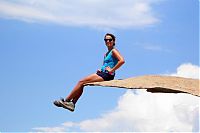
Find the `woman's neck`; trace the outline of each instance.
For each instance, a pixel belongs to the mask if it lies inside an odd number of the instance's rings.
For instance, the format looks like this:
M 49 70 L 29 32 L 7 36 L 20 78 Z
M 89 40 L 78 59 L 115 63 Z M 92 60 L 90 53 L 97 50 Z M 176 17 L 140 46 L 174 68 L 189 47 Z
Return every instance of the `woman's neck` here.
M 108 51 L 110 51 L 115 47 L 108 47 Z

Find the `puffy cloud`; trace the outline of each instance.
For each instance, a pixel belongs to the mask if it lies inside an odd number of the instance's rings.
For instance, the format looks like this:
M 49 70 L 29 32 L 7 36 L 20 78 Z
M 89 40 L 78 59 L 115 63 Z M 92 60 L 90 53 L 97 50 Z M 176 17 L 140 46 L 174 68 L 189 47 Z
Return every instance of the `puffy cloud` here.
M 59 127 L 51 127 L 34 128 L 34 130 L 39 131 L 82 131 L 101 131 L 101 132 L 105 131 L 109 132 L 110 131 L 119 131 L 126 132 L 130 131 L 139 132 L 156 132 L 154 131 L 163 132 L 167 132 L 172 131 L 177 132 L 181 132 L 198 131 L 198 122 L 199 118 L 195 116 L 197 116 L 199 112 L 198 106 L 199 98 L 191 95 L 185 94 L 153 94 L 140 91 L 139 90 L 137 94 L 130 90 L 120 97 L 117 107 L 109 112 L 102 115 L 98 118 L 85 120 L 75 123 L 67 122 L 67 124 L 63 124 Z
M 193 96 L 185 94 L 153 94 L 140 91 L 140 94 L 136 94 L 132 91 L 128 91 L 119 99 L 117 108 L 109 113 L 105 114 L 99 118 L 91 120 L 85 120 L 80 123 L 80 129 L 84 131 L 133 131 L 138 132 L 140 131 L 145 132 L 150 131 L 154 132 L 157 131 L 161 132 L 162 131 L 192 131 L 193 125 L 194 116 L 194 112 L 198 107 L 198 101 L 199 99 Z
M 119 0 L 118 1 L 112 0 L 107 1 L 105 0 L 78 0 L 74 1 L 54 0 L 49 1 L 45 0 L 14 0 L 10 1 L 4 0 L 0 0 L 0 17 L 9 18 L 27 21 L 32 22 L 48 22 L 65 25 L 72 26 L 86 26 L 100 28 L 129 28 L 142 27 L 152 25 L 160 21 L 155 14 L 155 12 L 153 9 L 153 5 L 164 0 L 125 0 L 127 1 Z
M 177 68 L 177 72 L 175 73 L 170 74 L 168 75 L 175 76 L 184 77 L 188 78 L 199 79 L 200 77 L 199 78 L 199 73 L 200 67 L 196 65 L 194 65 L 190 63 L 185 63 L 181 65 Z
M 157 132 L 155 131 L 162 132 L 192 132 L 190 131 L 199 132 L 199 97 L 187 94 L 172 94 L 160 93 L 158 94 L 148 93 L 144 90 L 140 90 L 134 91 L 129 89 L 126 93 L 119 98 L 117 106 L 112 110 L 103 114 L 97 118 L 84 120 L 76 123 L 70 122 L 63 124 L 58 128 L 65 129 L 65 131 L 108 131 L 106 132 L 113 131 L 121 131 L 126 132 L 130 131 L 135 132 Z M 188 76 L 188 73 L 196 71 L 197 66 L 193 65 L 189 63 L 190 64 L 184 64 L 179 66 L 176 73 L 171 75 L 177 75 L 185 77 L 189 77 Z M 196 78 L 196 74 L 192 75 L 194 76 L 189 75 L 192 78 Z M 35 128 L 35 130 L 40 131 L 44 131 L 39 128 Z M 183 74 L 178 74 L 181 72 Z

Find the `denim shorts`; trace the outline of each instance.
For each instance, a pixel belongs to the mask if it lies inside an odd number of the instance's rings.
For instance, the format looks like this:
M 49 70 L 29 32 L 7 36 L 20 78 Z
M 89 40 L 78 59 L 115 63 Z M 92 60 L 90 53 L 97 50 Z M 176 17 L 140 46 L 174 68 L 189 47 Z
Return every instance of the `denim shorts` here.
M 104 79 L 104 81 L 106 81 L 113 80 L 115 75 L 111 75 L 111 74 L 99 71 L 98 70 L 96 74 Z

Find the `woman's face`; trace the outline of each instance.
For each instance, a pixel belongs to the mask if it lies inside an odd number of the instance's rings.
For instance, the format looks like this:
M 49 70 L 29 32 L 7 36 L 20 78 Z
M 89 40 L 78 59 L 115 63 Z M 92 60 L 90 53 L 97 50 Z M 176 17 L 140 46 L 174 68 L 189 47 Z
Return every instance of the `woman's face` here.
M 107 47 L 113 47 L 114 41 L 111 36 L 107 35 L 108 36 L 105 36 L 104 40 Z

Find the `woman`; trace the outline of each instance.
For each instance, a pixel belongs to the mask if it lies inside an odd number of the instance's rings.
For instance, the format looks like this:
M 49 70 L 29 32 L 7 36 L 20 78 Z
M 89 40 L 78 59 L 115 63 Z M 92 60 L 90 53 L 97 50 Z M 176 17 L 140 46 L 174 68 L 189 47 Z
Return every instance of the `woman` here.
M 115 37 L 113 34 L 107 33 L 104 38 L 105 43 L 108 49 L 108 51 L 105 55 L 103 64 L 100 70 L 97 70 L 97 72 L 86 77 L 79 81 L 72 91 L 71 92 L 66 98 L 67 99 L 62 99 L 54 101 L 54 104 L 58 107 L 62 107 L 69 110 L 73 112 L 75 108 L 75 105 L 78 100 L 82 94 L 83 92 L 84 84 L 92 82 L 99 82 L 104 81 L 113 80 L 115 75 L 115 71 L 119 68 L 125 63 L 124 59 L 119 52 L 119 51 L 114 48 L 115 44 Z

